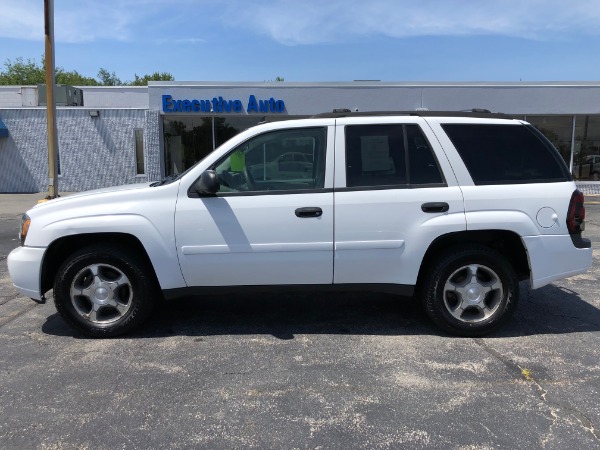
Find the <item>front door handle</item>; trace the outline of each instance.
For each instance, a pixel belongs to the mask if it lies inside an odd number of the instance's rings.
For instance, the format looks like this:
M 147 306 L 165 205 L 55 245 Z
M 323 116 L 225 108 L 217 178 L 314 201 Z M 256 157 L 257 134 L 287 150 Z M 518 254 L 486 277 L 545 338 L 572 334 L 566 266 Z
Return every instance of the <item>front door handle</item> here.
M 300 218 L 315 217 L 320 217 L 323 213 L 322 209 L 319 207 L 302 207 L 304 208 L 299 208 L 295 210 L 295 215 Z
M 446 212 L 450 209 L 448 203 L 442 202 L 428 202 L 430 203 L 425 203 L 421 205 L 421 208 L 423 212 L 429 213 Z

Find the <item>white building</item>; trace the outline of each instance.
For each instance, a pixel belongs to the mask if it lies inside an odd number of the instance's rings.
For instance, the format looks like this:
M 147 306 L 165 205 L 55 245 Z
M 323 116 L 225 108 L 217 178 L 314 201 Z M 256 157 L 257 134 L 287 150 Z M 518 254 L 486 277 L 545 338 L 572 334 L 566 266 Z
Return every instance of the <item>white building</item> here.
M 83 106 L 57 106 L 57 117 L 59 156 L 59 191 L 78 191 L 120 184 L 152 181 L 186 169 L 233 135 L 264 120 L 280 120 L 305 117 L 339 108 L 362 111 L 413 111 L 420 108 L 444 111 L 456 111 L 480 108 L 524 118 L 540 129 L 556 146 L 576 177 L 582 180 L 596 180 L 600 175 L 600 82 L 488 83 L 423 83 L 358 81 L 341 83 L 293 83 L 151 82 L 148 87 L 81 87 Z M 38 192 L 47 190 L 47 163 L 46 110 L 35 86 L 0 86 L 0 192 Z M 587 190 L 598 188 L 591 182 Z

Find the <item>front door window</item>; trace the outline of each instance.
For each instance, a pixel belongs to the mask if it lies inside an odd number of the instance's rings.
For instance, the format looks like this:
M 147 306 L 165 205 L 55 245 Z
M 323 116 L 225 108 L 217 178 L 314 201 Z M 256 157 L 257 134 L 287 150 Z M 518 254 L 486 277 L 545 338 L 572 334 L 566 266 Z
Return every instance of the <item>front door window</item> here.
M 221 186 L 221 193 L 234 192 L 250 192 L 290 190 L 312 190 L 322 188 L 324 183 L 325 161 L 326 128 L 306 128 L 281 130 L 260 135 L 240 145 L 223 159 L 215 164 L 213 168 L 217 172 Z

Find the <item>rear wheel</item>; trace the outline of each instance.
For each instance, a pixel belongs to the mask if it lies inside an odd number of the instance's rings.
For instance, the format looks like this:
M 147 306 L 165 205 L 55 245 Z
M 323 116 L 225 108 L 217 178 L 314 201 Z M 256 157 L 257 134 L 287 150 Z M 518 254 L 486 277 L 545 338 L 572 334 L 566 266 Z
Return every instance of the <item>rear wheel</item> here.
M 502 255 L 491 249 L 481 246 L 469 246 L 469 247 L 453 249 L 442 254 L 436 259 L 424 283 L 423 300 L 428 316 L 442 329 L 453 334 L 468 336 L 479 336 L 492 332 L 502 325 L 514 311 L 519 295 L 519 287 L 518 280 L 511 265 Z
M 54 291 L 55 304 L 58 311 L 69 324 L 86 335 L 94 337 L 111 337 L 125 333 L 140 325 L 150 314 L 155 302 L 158 289 L 150 267 L 132 250 L 112 245 L 95 245 L 77 251 L 68 258 L 59 269 L 55 280 Z

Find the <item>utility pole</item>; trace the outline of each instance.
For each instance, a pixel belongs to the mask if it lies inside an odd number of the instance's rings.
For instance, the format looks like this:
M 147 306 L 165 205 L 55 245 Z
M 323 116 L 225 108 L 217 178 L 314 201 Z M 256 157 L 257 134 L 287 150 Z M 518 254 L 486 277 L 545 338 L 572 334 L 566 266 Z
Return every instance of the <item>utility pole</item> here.
M 53 199 L 59 196 L 58 191 L 58 145 L 56 121 L 56 108 L 54 96 L 55 76 L 54 30 L 54 0 L 44 0 L 45 40 L 45 62 L 46 84 L 48 147 L 48 193 L 47 200 Z

